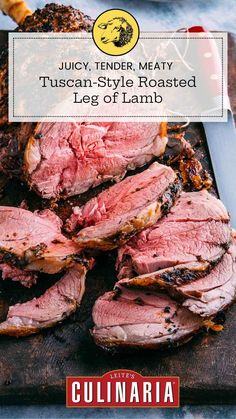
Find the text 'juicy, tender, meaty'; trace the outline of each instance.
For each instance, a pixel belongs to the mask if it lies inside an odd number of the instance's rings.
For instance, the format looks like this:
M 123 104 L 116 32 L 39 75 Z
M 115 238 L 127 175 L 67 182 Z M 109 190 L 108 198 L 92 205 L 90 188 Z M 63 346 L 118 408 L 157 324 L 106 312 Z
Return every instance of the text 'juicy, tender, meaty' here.
M 35 132 L 28 142 L 25 154 L 25 171 L 29 185 L 45 198 L 55 198 L 61 196 L 69 196 L 82 193 L 89 189 L 109 180 L 120 180 L 125 174 L 127 170 L 142 166 L 156 156 L 161 156 L 164 152 L 167 140 L 165 131 L 166 123 L 127 123 L 123 122 L 117 123 L 69 123 L 46 123 L 38 124 Z
M 159 221 L 152 227 L 141 232 L 120 249 L 118 254 L 117 265 L 119 272 L 119 279 L 152 272 L 169 267 L 191 262 L 204 261 L 213 263 L 219 260 L 228 248 L 231 240 L 231 230 L 229 224 L 229 216 L 222 202 L 204 190 L 199 192 L 182 193 L 166 217 Z
M 169 167 L 159 164 L 155 162 L 146 170 L 141 173 L 129 177 L 117 184 L 105 190 L 96 197 L 92 199 L 81 208 L 75 207 L 74 212 L 69 220 L 68 226 L 73 230 L 79 225 L 86 226 L 78 234 L 75 238 L 75 240 L 81 248 L 99 248 L 105 250 L 112 249 L 124 243 L 131 237 L 138 232 L 154 224 L 161 216 L 167 212 L 172 205 L 177 195 L 180 191 L 180 184 L 174 171 Z
M 86 268 L 80 265 L 69 270 L 62 278 L 46 291 L 43 295 L 39 297 L 21 304 L 17 304 L 9 308 L 6 321 L 0 323 L 0 334 L 3 334 L 15 336 L 26 336 L 39 331 L 42 329 L 54 326 L 57 323 L 67 317 L 73 312 L 74 312 L 81 302 L 85 289 L 85 284 Z
M 104 348 L 124 347 L 143 348 L 157 348 L 163 345 L 168 345 L 186 341 L 197 331 L 201 328 L 202 324 L 200 317 L 195 315 L 185 308 L 180 306 L 166 295 L 135 290 L 128 290 L 120 286 L 116 291 L 106 293 L 96 301 L 93 310 L 93 320 L 95 324 L 92 334 L 95 340 L 96 344 Z
M 8 207 L 0 207 L 0 256 L 2 262 L 31 271 L 40 271 L 52 274 L 72 265 L 75 261 L 79 262 L 80 257 L 78 247 L 73 241 L 68 239 L 61 234 L 61 220 L 52 212 L 48 210 L 33 213 L 22 208 Z

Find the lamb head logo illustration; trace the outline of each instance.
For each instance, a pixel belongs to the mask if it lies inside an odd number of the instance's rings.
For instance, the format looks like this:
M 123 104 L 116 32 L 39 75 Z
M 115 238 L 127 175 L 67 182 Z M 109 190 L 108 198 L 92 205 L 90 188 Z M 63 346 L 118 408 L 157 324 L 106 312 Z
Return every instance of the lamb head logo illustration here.
M 112 9 L 106 11 L 99 16 L 96 20 L 94 24 L 93 31 L 93 38 L 95 43 L 100 50 L 109 55 L 123 55 L 127 53 L 133 49 L 137 42 L 139 38 L 139 27 L 137 22 L 133 16 L 129 13 L 125 11 L 118 9 Z
M 99 26 L 100 29 L 103 29 L 103 32 L 101 36 L 101 41 L 105 44 L 112 42 L 117 47 L 122 47 L 131 41 L 133 33 L 133 29 L 131 25 L 127 22 L 127 20 L 122 17 L 117 17 L 112 19 L 105 23 L 101 23 Z

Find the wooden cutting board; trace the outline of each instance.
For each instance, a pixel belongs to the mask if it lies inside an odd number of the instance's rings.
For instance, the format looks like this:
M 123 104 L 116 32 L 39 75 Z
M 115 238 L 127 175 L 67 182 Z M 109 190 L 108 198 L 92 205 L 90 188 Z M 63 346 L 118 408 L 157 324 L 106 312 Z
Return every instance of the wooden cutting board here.
M 220 333 L 210 333 L 197 336 L 189 343 L 177 349 L 168 349 L 161 351 L 133 353 L 120 355 L 112 355 L 101 350 L 95 346 L 89 334 L 89 329 L 92 325 L 91 318 L 91 308 L 96 298 L 106 290 L 111 289 L 114 281 L 114 255 L 103 255 L 98 262 L 96 268 L 88 277 L 86 294 L 81 307 L 72 317 L 57 327 L 37 335 L 26 338 L 20 338 L 0 337 L 0 403 L 57 402 L 65 403 L 65 377 L 72 375 L 101 375 L 110 370 L 121 368 L 132 369 L 144 375 L 174 375 L 180 377 L 181 387 L 181 403 L 219 403 L 236 402 L 236 304 L 228 310 L 224 330 Z M 234 114 L 236 111 L 236 36 L 229 36 L 229 89 Z M 24 194 L 24 189 L 18 182 L 12 182 L 1 199 L 0 204 L 9 204 L 16 205 Z M 11 303 L 22 293 L 22 287 L 5 282 L 0 289 L 0 299 L 6 296 Z M 191 140 L 205 139 L 200 124 L 192 124 L 187 136 Z M 41 292 L 51 282 L 50 278 L 45 276 L 37 293 Z M 205 162 L 210 170 L 210 164 L 206 160 L 207 153 L 205 150 Z M 0 33 L 0 39 L 6 37 Z M 31 290 L 25 298 L 29 298 Z

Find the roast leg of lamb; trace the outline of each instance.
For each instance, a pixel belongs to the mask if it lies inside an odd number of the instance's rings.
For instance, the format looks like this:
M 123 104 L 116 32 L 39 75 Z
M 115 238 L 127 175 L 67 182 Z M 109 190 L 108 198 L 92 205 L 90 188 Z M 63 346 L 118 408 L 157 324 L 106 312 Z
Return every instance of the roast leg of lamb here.
M 231 239 L 231 230 L 229 224 L 229 216 L 222 202 L 204 190 L 199 192 L 182 193 L 166 217 L 159 221 L 152 227 L 143 231 L 132 239 L 118 251 L 117 267 L 119 271 L 119 279 L 140 275 L 157 271 L 166 268 L 182 264 L 196 262 L 207 262 L 213 265 L 221 258 L 229 246 Z
M 0 209 L 0 252 L 1 262 L 30 271 L 38 271 L 53 274 L 71 266 L 75 263 L 83 263 L 83 259 L 81 255 L 77 244 L 71 240 L 67 239 L 61 232 L 61 220 L 54 213 L 49 210 L 33 213 L 22 208 L 6 207 L 1 206 Z
M 13 336 L 26 336 L 39 331 L 42 329 L 54 326 L 55 324 L 64 319 L 74 312 L 80 304 L 85 290 L 85 279 L 87 270 L 85 266 L 79 265 L 72 268 L 57 282 L 40 297 L 21 304 L 10 306 L 6 320 L 0 324 L 0 334 L 5 334 Z
M 79 194 L 108 180 L 120 180 L 125 174 L 127 170 L 142 166 L 156 156 L 161 156 L 164 152 L 167 140 L 163 125 L 158 123 L 121 123 L 46 123 L 38 124 L 37 128 L 27 144 L 24 161 L 25 167 L 25 176 L 30 186 L 45 198 L 53 198 L 64 197 Z
M 200 317 L 192 313 L 187 309 L 180 306 L 173 300 L 166 295 L 136 290 L 127 290 L 121 286 L 114 291 L 109 292 L 98 299 L 95 304 L 93 310 L 93 319 L 95 326 L 91 332 L 96 344 L 106 349 L 128 347 L 144 349 L 149 348 L 158 348 L 165 345 L 170 346 L 177 344 L 186 342 L 196 332 L 202 327 L 202 321 Z
M 112 249 L 121 245 L 134 235 L 143 229 L 153 225 L 164 214 L 168 212 L 180 190 L 180 183 L 174 171 L 169 167 L 154 162 L 147 170 L 133 176 L 128 177 L 124 180 L 104 191 L 88 202 L 81 208 L 75 207 L 74 212 L 67 224 L 73 230 L 79 225 L 85 226 L 74 239 L 81 248 L 98 248 L 104 250 Z
M 35 128 L 33 123 L 2 125 L 0 135 L 0 171 L 11 176 L 17 176 L 27 181 L 30 187 L 36 190 L 38 194 L 45 198 L 56 198 L 69 196 L 81 193 L 104 182 L 111 180 L 120 180 L 128 171 L 144 165 L 154 158 L 160 156 L 164 153 L 167 140 L 165 129 L 165 123 L 129 123 L 121 122 L 119 123 L 41 123 Z
M 52 274 L 62 272 L 63 277 L 39 297 L 29 301 L 10 306 L 6 320 L 0 324 L 0 333 L 15 336 L 25 336 L 54 325 L 72 313 L 79 306 L 84 293 L 86 272 L 93 266 L 93 260 L 85 257 L 81 249 L 94 249 L 109 250 L 122 245 L 118 252 L 117 265 L 119 281 L 114 290 L 105 294 L 96 301 L 93 310 L 94 327 L 91 333 L 98 345 L 107 349 L 122 347 L 143 348 L 178 345 L 190 339 L 209 319 L 234 301 L 236 286 L 236 255 L 235 234 L 230 230 L 228 213 L 220 201 L 205 191 L 194 193 L 183 193 L 178 197 L 180 190 L 179 179 L 171 168 L 154 163 L 145 171 L 122 180 L 128 171 L 143 166 L 164 153 L 167 142 L 167 123 L 106 122 L 11 124 L 8 120 L 8 66 L 7 47 L 0 54 L 0 171 L 6 175 L 20 177 L 43 198 L 59 199 L 82 193 L 107 181 L 122 181 L 105 190 L 82 207 L 75 210 L 66 227 L 74 234 L 70 240 L 62 232 L 62 221 L 50 210 L 31 212 L 22 208 L 0 207 L 0 267 L 3 279 L 11 278 L 29 287 L 37 281 L 37 271 Z M 0 6 L 19 23 L 18 31 L 31 32 L 91 32 L 93 20 L 70 6 L 50 4 L 32 14 L 22 0 L 0 1 Z M 200 179 L 202 168 L 196 158 L 180 164 L 180 169 L 184 183 L 191 181 L 197 189 L 211 184 L 208 178 Z M 181 158 L 191 158 L 194 152 L 180 134 L 177 150 L 173 137 L 165 160 L 170 164 Z

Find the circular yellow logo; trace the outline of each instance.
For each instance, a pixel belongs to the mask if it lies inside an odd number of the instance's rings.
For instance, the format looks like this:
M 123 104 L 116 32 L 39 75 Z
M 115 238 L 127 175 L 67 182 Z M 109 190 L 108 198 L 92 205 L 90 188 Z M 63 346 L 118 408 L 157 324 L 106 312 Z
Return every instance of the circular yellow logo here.
M 100 50 L 109 55 L 117 56 L 126 54 L 132 50 L 135 46 L 138 41 L 140 32 L 138 24 L 136 20 L 129 12 L 119 9 L 111 9 L 106 11 L 99 15 L 94 24 L 93 29 L 93 38 L 96 45 Z

